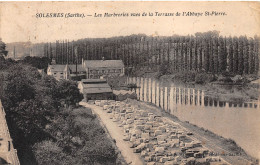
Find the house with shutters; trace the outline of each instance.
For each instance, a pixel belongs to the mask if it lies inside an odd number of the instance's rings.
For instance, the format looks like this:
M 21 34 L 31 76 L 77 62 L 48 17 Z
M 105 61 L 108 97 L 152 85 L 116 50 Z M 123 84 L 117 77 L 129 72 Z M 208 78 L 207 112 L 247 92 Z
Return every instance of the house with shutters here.
M 65 75 L 64 72 L 66 65 L 59 65 L 53 64 L 55 65 L 49 65 L 47 69 L 47 75 L 53 76 L 56 80 L 58 80 L 65 79 Z

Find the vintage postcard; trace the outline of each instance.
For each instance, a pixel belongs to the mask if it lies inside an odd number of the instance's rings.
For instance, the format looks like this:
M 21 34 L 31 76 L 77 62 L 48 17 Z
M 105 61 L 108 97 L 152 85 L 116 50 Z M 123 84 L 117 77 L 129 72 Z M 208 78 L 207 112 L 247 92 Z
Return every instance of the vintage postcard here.
M 111 2 L 79 2 L 75 1 L 57 2 L 0 2 L 0 164 L 25 165 L 123 165 L 127 164 L 136 165 L 255 165 L 259 164 L 260 152 L 260 71 L 259 67 L 260 53 L 260 2 L 190 2 L 186 1 L 164 2 Z

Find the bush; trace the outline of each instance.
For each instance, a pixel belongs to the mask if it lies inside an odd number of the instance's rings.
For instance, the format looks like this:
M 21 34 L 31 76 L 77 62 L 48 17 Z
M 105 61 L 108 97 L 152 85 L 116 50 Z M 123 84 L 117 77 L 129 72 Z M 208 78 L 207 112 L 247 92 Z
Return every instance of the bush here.
M 182 82 L 186 83 L 184 82 L 194 82 L 195 80 L 196 72 L 191 72 L 193 71 L 188 72 L 187 71 L 183 72 L 178 72 L 174 75 L 173 79 L 176 81 Z
M 217 80 L 216 79 L 216 77 L 214 75 L 205 73 L 198 73 L 197 75 L 196 73 L 195 79 L 195 83 L 199 84 L 203 84 Z

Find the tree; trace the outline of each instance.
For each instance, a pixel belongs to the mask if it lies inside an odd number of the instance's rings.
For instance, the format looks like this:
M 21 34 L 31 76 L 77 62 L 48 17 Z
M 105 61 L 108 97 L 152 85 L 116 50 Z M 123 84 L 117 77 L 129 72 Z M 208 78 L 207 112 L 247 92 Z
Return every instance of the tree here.
M 7 56 L 8 51 L 6 51 L 6 45 L 2 40 L 0 37 L 0 56 Z
M 244 74 L 248 74 L 249 70 L 249 46 L 247 37 L 244 37 L 243 42 L 243 64 L 244 68 L 243 72 Z
M 213 56 L 212 54 L 213 58 L 213 62 L 214 61 L 213 65 L 214 69 L 213 68 L 213 73 L 218 73 L 219 68 L 218 67 L 219 65 L 218 62 L 219 64 L 218 59 L 218 39 L 217 38 L 213 38 Z
M 34 98 L 36 94 L 33 85 L 37 82 L 37 78 L 39 78 L 39 74 L 37 70 L 31 67 L 26 66 L 22 65 L 16 65 L 9 68 L 7 74 L 4 79 L 4 83 L 3 98 L 4 108 L 9 109 L 16 106 L 21 102 L 24 100 L 29 100 Z
M 207 72 L 209 71 L 209 69 L 210 65 L 209 67 L 210 61 L 209 63 L 210 58 L 208 57 L 210 57 L 209 52 L 209 43 L 210 39 L 207 35 L 203 40 L 202 43 L 203 47 L 202 45 L 203 49 L 203 54 L 204 58 L 203 65 L 204 70 Z
M 236 73 L 234 74 L 238 73 L 238 39 L 239 38 L 235 37 L 233 39 L 233 73 Z
M 249 59 L 248 63 L 249 67 L 248 70 L 249 68 L 249 74 L 253 74 L 254 72 L 255 67 L 254 60 L 255 60 L 254 57 L 254 42 L 252 38 L 250 38 L 249 43 Z
M 228 71 L 232 73 L 233 73 L 233 44 L 232 39 L 230 36 L 227 41 L 227 47 L 228 45 L 227 52 L 227 63 Z
M 70 105 L 74 106 L 83 99 L 83 97 L 81 93 L 80 93 L 76 82 L 68 80 L 62 80 L 58 82 L 57 87 L 59 92 L 58 94 L 58 98 L 60 98 L 61 102 L 63 102 L 66 106 L 70 106 Z
M 225 47 L 223 37 L 220 37 L 218 41 L 219 46 L 218 49 L 218 70 L 221 74 L 222 73 L 226 70 L 226 63 L 225 59 L 226 61 L 225 54 Z
M 254 53 L 255 61 L 255 74 L 257 74 L 259 70 L 259 37 L 257 36 L 255 36 L 255 45 L 254 43 L 255 47 Z
M 238 42 L 238 74 L 242 75 L 244 70 L 244 64 L 243 59 L 244 61 L 243 56 L 243 43 L 244 37 L 240 36 Z

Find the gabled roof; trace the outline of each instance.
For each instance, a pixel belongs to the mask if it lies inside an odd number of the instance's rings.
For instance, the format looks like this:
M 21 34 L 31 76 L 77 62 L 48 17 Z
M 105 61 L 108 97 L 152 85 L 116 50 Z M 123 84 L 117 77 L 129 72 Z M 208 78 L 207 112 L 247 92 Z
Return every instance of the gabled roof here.
M 105 68 L 109 67 L 122 68 L 124 67 L 123 61 L 121 60 L 85 60 L 84 63 L 84 67 L 89 68 Z
M 65 68 L 66 65 L 49 65 L 48 69 L 49 67 L 51 70 L 52 71 L 59 72 L 63 72 Z
M 87 94 L 100 93 L 106 93 L 111 92 L 112 94 L 112 90 L 108 83 L 107 84 L 106 80 L 98 79 L 84 79 L 80 81 L 82 82 L 81 83 L 83 87 L 83 93 Z

